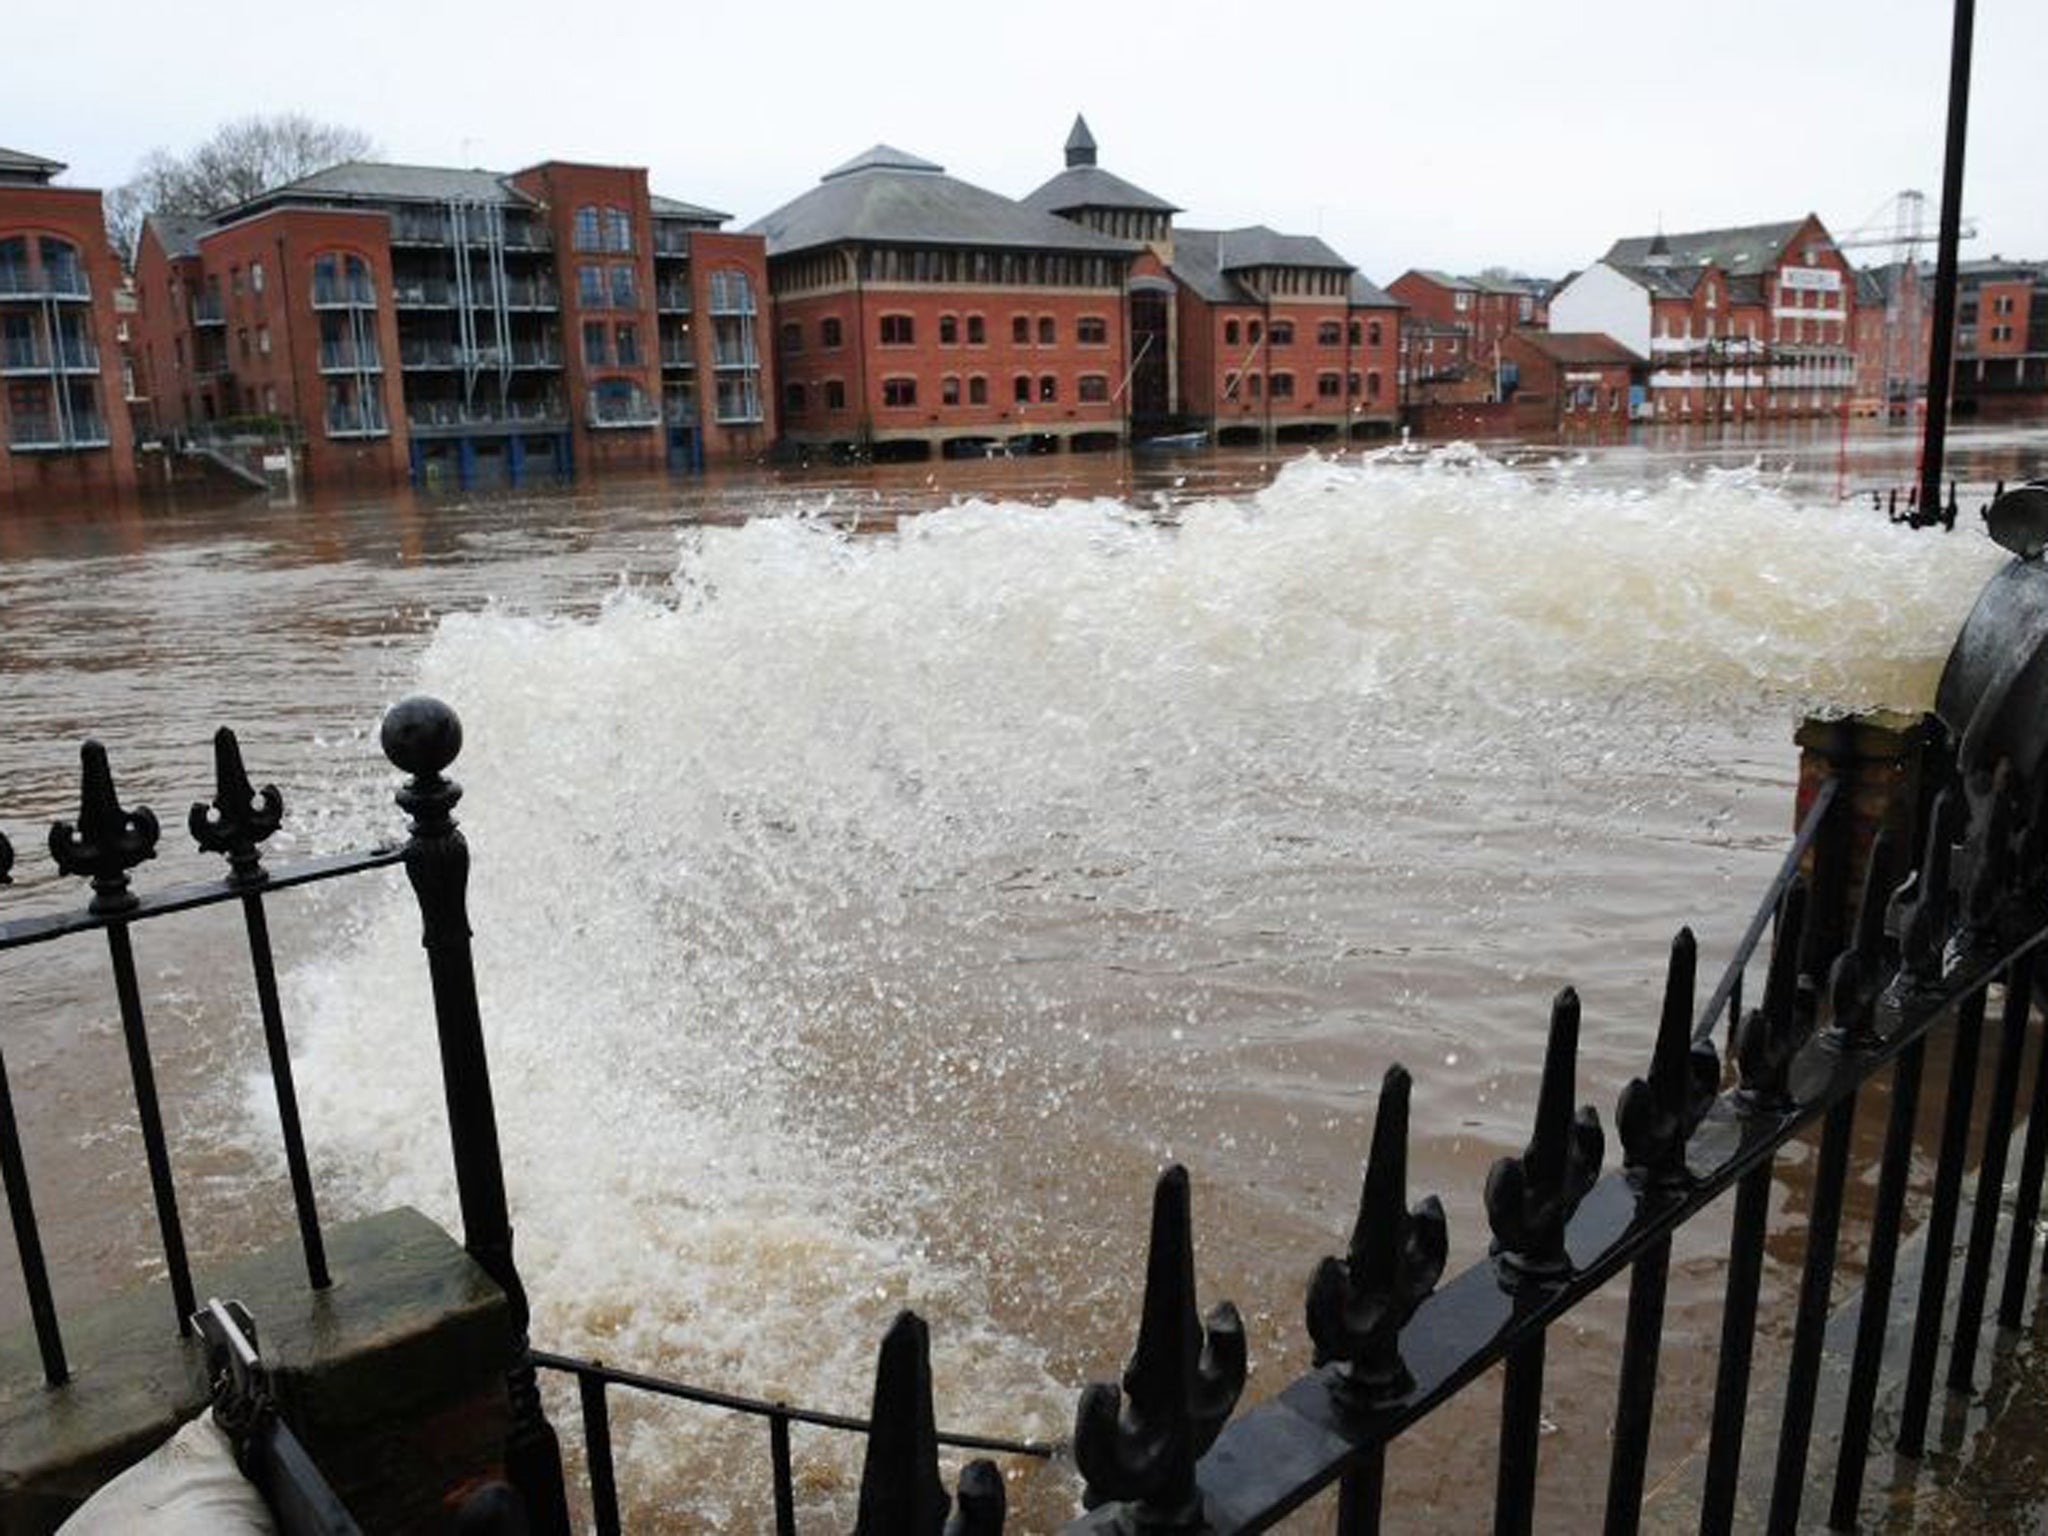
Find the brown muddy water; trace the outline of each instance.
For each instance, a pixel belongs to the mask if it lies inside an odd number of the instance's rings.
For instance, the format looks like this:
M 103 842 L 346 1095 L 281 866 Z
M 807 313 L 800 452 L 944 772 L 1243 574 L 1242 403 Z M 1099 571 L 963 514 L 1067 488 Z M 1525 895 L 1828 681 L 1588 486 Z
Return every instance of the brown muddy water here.
M 540 1345 L 726 1388 L 860 1412 L 887 1318 L 911 1304 L 932 1320 L 942 1421 L 995 1434 L 1062 1435 L 1081 1382 L 1114 1376 L 1133 1334 L 1150 1175 L 1175 1158 L 1193 1172 L 1203 1299 L 1235 1298 L 1250 1326 L 1255 1400 L 1307 1363 L 1300 1297 L 1314 1259 L 1342 1243 L 1380 1074 L 1397 1059 L 1416 1075 L 1412 1185 L 1444 1195 L 1456 1267 L 1484 1254 L 1483 1172 L 1526 1137 L 1550 994 L 1570 981 L 1586 1003 L 1580 1092 L 1603 1110 L 1646 1061 L 1669 937 L 1691 922 L 1710 977 L 1733 945 L 1788 836 L 1794 724 L 1808 711 L 1925 706 L 1950 639 L 1999 554 L 1974 526 L 1915 536 L 1840 491 L 1909 478 L 1909 438 L 1787 437 L 1288 458 L 1241 453 L 757 472 L 555 488 L 18 514 L 0 521 L 0 821 L 25 856 L 5 916 L 74 901 L 36 853 L 47 820 L 74 811 L 77 739 L 106 740 L 127 799 L 153 804 L 168 830 L 151 882 L 199 874 L 182 807 L 209 792 L 209 732 L 226 721 L 289 805 L 279 857 L 356 846 L 401 829 L 373 728 L 388 701 L 425 688 L 461 711 L 477 952 L 518 1234 Z M 315 1175 L 330 1218 L 410 1202 L 455 1225 L 416 914 L 401 878 L 380 875 L 272 902 Z M 0 958 L 0 1038 L 19 1097 L 60 1306 L 158 1275 L 146 1182 L 102 956 L 81 944 Z M 172 1143 L 196 1260 L 290 1237 L 289 1206 L 236 926 L 204 917 L 152 923 L 138 937 Z M 753 1531 L 765 1522 L 765 1434 L 704 1411 L 618 1411 L 630 1529 Z M 1599 1508 L 1620 1326 L 1619 1292 L 1562 1328 L 1552 1349 L 1543 1526 L 1576 1529 Z M 1496 1387 L 1484 1382 L 1391 1455 L 1390 1529 L 1469 1529 L 1490 1492 Z M 1652 1481 L 1704 1432 L 1724 1231 L 1708 1220 L 1678 1244 Z M 1779 1184 L 1760 1372 L 1782 1352 L 1804 1206 L 1796 1148 Z M 801 1498 L 818 1528 L 844 1527 L 859 1448 L 799 1432 Z M 1953 451 L 1966 480 L 2042 472 L 2048 433 L 1960 433 Z M 1068 1471 L 1016 1468 L 1014 1529 L 1046 1530 L 1076 1507 Z M 11 1247 L 0 1253 L 0 1323 L 25 1313 Z

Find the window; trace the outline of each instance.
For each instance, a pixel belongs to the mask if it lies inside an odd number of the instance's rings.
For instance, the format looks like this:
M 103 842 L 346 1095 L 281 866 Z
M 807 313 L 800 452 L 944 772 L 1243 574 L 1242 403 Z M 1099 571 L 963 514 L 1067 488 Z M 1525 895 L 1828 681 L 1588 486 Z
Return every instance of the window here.
M 1382 334 L 1381 321 L 1375 320 L 1368 324 L 1368 345 L 1376 347 L 1381 346 Z
M 636 308 L 634 270 L 631 266 L 615 265 L 610 268 L 610 296 L 612 308 Z
M 784 386 L 784 413 L 791 416 L 801 416 L 806 410 L 806 395 L 805 386 L 799 382 L 790 382 Z
M 907 314 L 888 314 L 880 317 L 880 344 L 887 346 L 908 346 L 913 344 L 914 338 L 913 317 Z
M 586 366 L 603 366 L 608 362 L 606 325 L 601 321 L 588 320 L 583 323 L 583 347 Z
M 1339 322 L 1332 320 L 1319 322 L 1317 330 L 1317 342 L 1319 346 L 1329 347 L 1343 345 L 1343 328 Z
M 1377 401 L 1381 394 L 1381 376 L 1379 370 L 1369 370 L 1367 376 L 1367 399 Z
M 1361 344 L 1362 339 L 1360 322 L 1354 319 L 1348 323 L 1348 341 L 1353 348 Z
M 244 284 L 243 269 L 238 265 L 231 265 L 230 272 L 230 286 L 231 296 L 240 297 L 244 291 Z
M 1338 398 L 1342 392 L 1342 381 L 1338 373 L 1325 371 L 1318 374 L 1317 387 L 1318 397 L 1326 399 Z
M 1269 331 L 1268 342 L 1270 346 L 1291 346 L 1294 341 L 1294 323 L 1289 320 L 1275 320 L 1271 324 Z
M 622 366 L 636 366 L 640 360 L 637 343 L 637 326 L 632 323 L 621 323 L 615 327 L 615 361 Z
M 967 345 L 974 346 L 984 345 L 986 340 L 985 318 L 979 314 L 969 314 L 966 319 Z
M 974 375 L 968 379 L 968 400 L 971 405 L 986 405 L 988 401 L 988 381 L 984 375 Z
M 916 405 L 916 382 L 914 378 L 904 377 L 891 377 L 883 380 L 883 403 L 885 407 L 898 408 L 907 408 Z
M 1076 340 L 1080 345 L 1107 345 L 1107 321 L 1101 316 L 1083 316 L 1076 321 Z
M 1235 319 L 1227 319 L 1224 326 L 1224 340 L 1226 345 L 1236 346 L 1240 340 L 1240 329 L 1239 322 Z
M 1013 334 L 1013 343 L 1017 345 L 1028 345 L 1030 340 L 1030 318 L 1026 315 L 1018 314 L 1013 316 L 1012 330 Z
M 1361 393 L 1362 383 L 1361 374 L 1355 370 L 1347 374 L 1346 383 L 1346 391 L 1349 396 L 1356 397 Z
M 961 398 L 960 379 L 954 375 L 947 375 L 942 378 L 941 391 L 942 404 L 948 406 L 958 406 Z
M 605 300 L 604 268 L 594 265 L 586 264 L 578 267 L 578 304 L 585 307 L 603 307 Z
M 1052 403 L 1057 401 L 1058 395 L 1057 379 L 1055 375 L 1047 374 L 1040 377 L 1038 383 L 1038 398 L 1043 403 Z
M 256 334 L 258 352 L 265 357 L 271 354 L 271 335 L 268 325 L 258 327 Z
M 1042 346 L 1050 346 L 1056 344 L 1056 323 L 1053 316 L 1043 315 L 1038 318 L 1037 327 L 1038 342 Z
M 801 322 L 795 321 L 786 321 L 779 327 L 778 337 L 780 350 L 786 353 L 794 353 L 803 351 L 803 335 Z
M 616 207 L 608 207 L 605 211 L 605 226 L 607 241 L 607 249 L 616 252 L 629 252 L 633 249 L 631 225 L 626 211 Z
M 250 265 L 250 281 L 253 292 L 257 294 L 263 293 L 265 288 L 265 274 L 262 262 L 256 261 Z
M 1470 306 L 1470 293 L 1462 291 L 1454 293 L 1454 309 L 1459 312 L 1466 312 Z
M 1102 374 L 1083 374 L 1077 381 L 1077 396 L 1080 401 L 1087 403 L 1103 403 L 1108 401 L 1110 397 L 1109 386 L 1107 376 Z
M 1262 333 L 1261 322 L 1254 318 L 1248 323 L 1247 332 L 1247 339 L 1250 344 L 1257 345 L 1261 340 Z
M 1014 377 L 1013 384 L 1013 397 L 1016 403 L 1023 404 L 1028 404 L 1032 397 L 1032 384 L 1029 375 L 1019 374 Z
M 573 246 L 576 251 L 595 251 L 601 249 L 599 210 L 594 204 L 577 207 L 574 218 Z
M 846 396 L 845 385 L 842 380 L 832 379 L 824 384 L 826 409 L 830 411 L 843 411 L 846 407 Z
M 246 327 L 242 327 L 237 329 L 239 353 L 242 359 L 247 360 L 251 354 L 251 344 L 250 333 Z
M 1236 371 L 1226 372 L 1224 379 L 1223 399 L 1228 400 L 1236 397 L 1240 388 L 1240 377 Z
M 1262 376 L 1255 372 L 1248 375 L 1246 380 L 1248 397 L 1256 400 L 1262 397 Z
M 1271 399 L 1292 399 L 1294 392 L 1294 377 L 1291 372 L 1274 372 L 1270 375 L 1269 394 Z
M 942 314 L 938 323 L 938 337 L 940 345 L 949 346 L 958 345 L 958 318 L 951 314 Z
M 829 350 L 838 349 L 842 344 L 841 320 L 836 316 L 829 316 L 820 321 L 820 346 Z

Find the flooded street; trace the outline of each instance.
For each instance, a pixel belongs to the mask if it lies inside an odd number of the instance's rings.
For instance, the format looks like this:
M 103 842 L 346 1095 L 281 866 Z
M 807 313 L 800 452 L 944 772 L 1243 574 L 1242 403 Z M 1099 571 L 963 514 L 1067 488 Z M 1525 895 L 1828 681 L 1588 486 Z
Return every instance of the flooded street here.
M 273 861 L 399 835 L 375 722 L 400 694 L 430 690 L 460 712 L 478 971 L 535 1343 L 716 1387 L 864 1413 L 876 1340 L 901 1305 L 931 1320 L 941 1422 L 990 1434 L 1063 1436 L 1080 1383 L 1114 1376 L 1134 1334 L 1150 1176 L 1170 1159 L 1191 1169 L 1204 1302 L 1233 1297 L 1248 1321 L 1256 1400 L 1307 1364 L 1301 1292 L 1316 1257 L 1342 1247 L 1381 1072 L 1398 1060 L 1416 1075 L 1411 1188 L 1444 1196 L 1455 1270 L 1485 1253 L 1484 1171 L 1526 1139 L 1550 995 L 1569 981 L 1585 1001 L 1580 1093 L 1602 1111 L 1647 1061 L 1671 933 L 1690 922 L 1715 977 L 1790 835 L 1794 726 L 1806 712 L 1928 706 L 1950 640 L 2000 555 L 1974 520 L 1983 489 L 2048 465 L 2048 431 L 1959 432 L 1950 442 L 1966 513 L 1952 536 L 1888 527 L 1866 492 L 1911 477 L 1911 436 L 1825 427 L 1803 436 L 1403 454 L 1096 456 L 780 471 L 433 496 L 189 505 L 0 519 L 0 823 L 22 856 L 0 917 L 74 903 L 39 848 L 49 819 L 76 814 L 77 740 L 106 741 L 125 801 L 153 805 L 166 832 L 143 886 L 212 872 L 182 832 L 184 806 L 211 793 L 210 732 L 234 724 L 253 776 L 286 796 Z M 456 1225 L 416 907 L 388 872 L 271 902 L 315 1178 L 329 1220 L 407 1202 Z M 153 1220 L 103 955 L 88 941 L 0 957 L 0 1017 L 61 1307 L 157 1274 Z M 148 925 L 137 940 L 189 1238 L 198 1264 L 291 1234 L 290 1208 L 237 920 L 220 913 Z M 621 1412 L 629 1529 L 752 1530 L 766 1499 L 764 1435 L 700 1411 Z M 1545 1510 L 1598 1509 L 1621 1310 L 1618 1290 L 1555 1335 Z M 1392 1454 L 1389 1529 L 1462 1529 L 1490 1491 L 1494 1386 L 1485 1383 Z M 1652 1482 L 1704 1431 L 1725 1215 L 1687 1227 L 1676 1254 Z M 814 1517 L 847 1511 L 858 1447 L 799 1433 L 801 1491 Z M 1056 1467 L 1019 1474 L 1016 1529 L 1043 1530 L 1071 1510 L 1076 1486 Z M 0 1324 L 26 1315 L 11 1247 L 0 1244 Z M 1796 1149 L 1775 1221 L 1797 1228 Z M 1800 1247 L 1772 1253 L 1779 1302 Z

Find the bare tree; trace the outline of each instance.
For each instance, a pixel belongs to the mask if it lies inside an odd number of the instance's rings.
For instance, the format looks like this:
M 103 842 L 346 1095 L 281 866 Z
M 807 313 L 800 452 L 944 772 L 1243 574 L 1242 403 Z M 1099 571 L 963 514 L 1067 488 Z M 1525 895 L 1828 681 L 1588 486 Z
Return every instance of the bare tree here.
M 245 202 L 267 189 L 336 163 L 375 154 L 374 140 L 357 128 L 320 122 L 298 113 L 243 117 L 220 126 L 206 141 L 180 156 L 158 147 L 143 158 L 128 181 L 108 192 L 105 201 L 109 236 L 125 260 L 131 261 L 144 218 L 151 213 L 202 216 Z

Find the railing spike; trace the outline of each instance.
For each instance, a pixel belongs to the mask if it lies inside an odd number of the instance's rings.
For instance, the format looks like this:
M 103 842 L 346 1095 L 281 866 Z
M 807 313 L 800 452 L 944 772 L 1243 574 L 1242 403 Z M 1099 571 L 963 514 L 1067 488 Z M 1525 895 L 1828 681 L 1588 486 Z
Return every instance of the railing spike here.
M 1192 1530 L 1201 1527 L 1201 1501 L 1195 1475 L 1197 1463 L 1213 1442 L 1236 1403 L 1247 1373 L 1243 1324 L 1235 1307 L 1224 1301 L 1203 1320 L 1197 1315 L 1188 1176 L 1178 1163 L 1161 1173 L 1155 1191 L 1142 1318 L 1137 1346 L 1122 1376 L 1122 1386 L 1097 1382 L 1084 1389 L 1077 1411 L 1073 1456 L 1085 1482 L 1084 1500 L 1091 1509 L 1110 1502 L 1132 1503 L 1135 1522 L 1146 1531 Z
M 1952 902 L 1949 876 L 1959 809 L 1953 784 L 1939 792 L 1930 815 L 1922 861 L 1897 888 L 1888 905 L 1885 928 L 1898 947 L 1899 968 L 1880 1000 L 1880 1018 L 1884 1027 L 1896 1026 L 1908 1009 L 1938 994 L 1944 970 L 1944 950 Z
M 1448 1254 L 1446 1218 L 1440 1201 L 1432 1194 L 1410 1208 L 1405 1205 L 1410 1076 L 1402 1066 L 1393 1065 L 1383 1079 L 1358 1212 L 1345 1260 L 1325 1256 L 1311 1277 L 1306 1304 L 1307 1327 L 1313 1341 L 1315 1366 L 1337 1363 L 1330 1379 L 1332 1392 L 1343 1406 L 1363 1410 L 1400 1398 L 1413 1383 L 1399 1351 L 1400 1330 L 1441 1278 Z
M 878 1356 L 871 1416 L 854 1536 L 943 1536 L 949 1504 L 940 1476 L 930 1370 L 928 1328 L 915 1312 L 900 1312 L 882 1341 Z
M 189 831 L 203 851 L 224 854 L 230 862 L 230 882 L 239 885 L 256 885 L 264 880 L 259 845 L 280 827 L 284 807 L 281 794 L 273 784 L 256 791 L 245 770 L 237 738 L 231 729 L 221 726 L 214 738 L 216 792 L 212 803 L 194 802 L 188 816 Z
M 1803 877 L 1788 885 L 1782 898 L 1762 1007 L 1750 1010 L 1736 1027 L 1731 1050 L 1739 1073 L 1738 1102 L 1748 1110 L 1779 1112 L 1791 1105 L 1788 1080 L 1789 1068 L 1807 1034 L 1797 1001 L 1799 950 L 1804 926 L 1807 892 Z
M 77 822 L 55 821 L 48 836 L 51 855 L 62 873 L 92 879 L 94 892 L 90 905 L 92 912 L 109 914 L 131 910 L 139 901 L 132 891 L 126 871 L 154 857 L 159 833 L 157 818 L 146 806 L 129 812 L 120 805 L 104 746 L 90 739 L 81 748 L 82 769 L 80 811 Z
M 1864 876 L 1851 945 L 1835 960 L 1829 975 L 1829 1024 L 1823 1038 L 1840 1050 L 1861 1049 L 1875 1042 L 1874 1014 L 1886 978 L 1883 953 L 1886 898 L 1892 879 L 1892 833 L 1880 829 L 1873 840 Z
M 1007 1491 L 1002 1474 L 991 1460 L 978 1459 L 964 1466 L 958 1479 L 956 1509 L 945 1529 L 945 1536 L 1000 1536 L 1007 1511 Z
M 1672 942 L 1662 1012 L 1649 1077 L 1630 1080 L 1617 1102 L 1616 1122 L 1624 1153 L 1624 1167 L 1641 1192 L 1681 1190 L 1690 1182 L 1685 1155 L 1686 1145 L 1716 1098 L 1720 1077 L 1720 1060 L 1710 1038 L 1691 1039 L 1697 964 L 1697 943 L 1689 927 L 1681 929 Z
M 1588 1105 L 1572 1110 L 1580 1008 L 1576 992 L 1567 986 L 1555 997 L 1532 1138 L 1522 1156 L 1502 1157 L 1491 1167 L 1485 1186 L 1484 1201 L 1494 1237 L 1492 1248 L 1512 1282 L 1554 1280 L 1571 1272 L 1564 1237 L 1571 1214 L 1597 1179 L 1605 1148 L 1597 1111 Z

